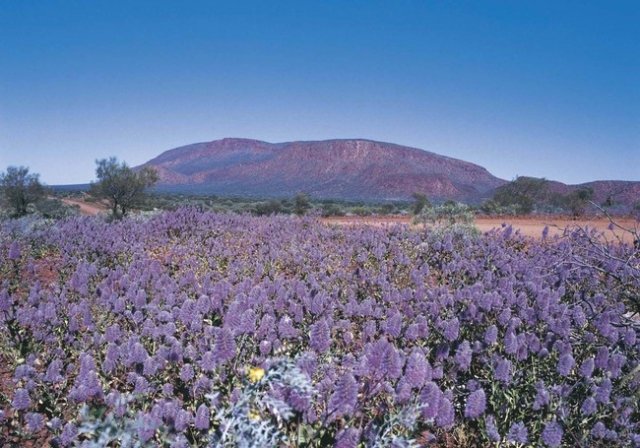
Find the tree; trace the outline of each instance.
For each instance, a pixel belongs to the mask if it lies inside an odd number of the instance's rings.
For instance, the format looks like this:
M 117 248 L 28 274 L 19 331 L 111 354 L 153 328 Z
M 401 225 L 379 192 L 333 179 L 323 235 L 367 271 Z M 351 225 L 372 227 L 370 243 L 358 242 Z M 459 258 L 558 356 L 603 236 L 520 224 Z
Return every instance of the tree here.
M 0 174 L 0 189 L 2 192 L 2 198 L 7 207 L 13 210 L 13 216 L 25 216 L 28 212 L 28 206 L 35 203 L 45 197 L 46 193 L 45 189 L 39 180 L 39 175 L 35 173 L 29 173 L 29 168 L 21 166 L 19 167 L 9 166 L 5 173 Z
M 588 202 L 592 199 L 593 195 L 593 189 L 590 187 L 578 188 L 580 189 L 575 190 L 566 196 L 566 204 L 569 209 L 573 217 L 583 216 Z
M 543 178 L 538 178 L 519 176 L 513 181 L 507 184 L 497 188 L 492 201 L 500 207 L 514 210 L 516 214 L 528 214 L 535 210 L 537 206 L 547 201 L 548 197 L 548 187 L 547 180 Z
M 267 202 L 263 202 L 259 203 L 255 206 L 254 213 L 259 216 L 272 215 L 281 213 L 283 208 L 282 206 L 282 202 L 274 199 Z
M 131 208 L 140 205 L 145 196 L 145 190 L 154 185 L 158 180 L 158 176 L 156 170 L 150 167 L 145 167 L 139 170 L 135 170 L 131 168 L 124 162 L 119 163 L 115 157 L 106 159 L 97 160 L 96 174 L 98 181 L 91 184 L 91 192 L 94 196 L 106 199 L 110 202 L 113 216 L 118 219 L 124 217 L 129 212 Z
M 311 206 L 308 194 L 301 192 L 294 197 L 294 213 L 299 216 L 305 215 L 308 210 L 309 210 Z
M 412 194 L 414 201 L 412 205 L 412 212 L 414 215 L 418 215 L 426 208 L 431 208 L 432 205 L 426 195 L 422 193 L 416 192 Z

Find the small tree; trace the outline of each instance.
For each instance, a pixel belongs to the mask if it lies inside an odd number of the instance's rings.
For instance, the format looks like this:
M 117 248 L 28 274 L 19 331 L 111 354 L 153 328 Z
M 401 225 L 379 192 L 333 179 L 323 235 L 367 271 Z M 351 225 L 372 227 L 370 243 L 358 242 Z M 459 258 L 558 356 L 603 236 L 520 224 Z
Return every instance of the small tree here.
M 158 180 L 158 176 L 156 170 L 150 167 L 145 167 L 137 171 L 129 167 L 125 162 L 119 163 L 115 157 L 106 159 L 97 160 L 96 174 L 98 181 L 91 184 L 91 193 L 97 197 L 106 199 L 110 202 L 113 216 L 118 219 L 124 217 L 129 212 L 131 208 L 140 205 L 145 196 L 145 190 L 154 185 Z
M 566 204 L 572 215 L 572 216 L 577 217 L 582 216 L 584 213 L 588 202 L 592 199 L 593 195 L 593 189 L 589 187 L 580 188 L 572 192 L 566 196 Z
M 255 206 L 254 213 L 259 216 L 272 215 L 281 213 L 283 209 L 281 201 L 273 199 L 267 202 L 263 202 L 259 203 Z
M 39 175 L 35 173 L 29 173 L 28 167 L 17 167 L 9 166 L 5 173 L 0 174 L 0 189 L 2 193 L 2 199 L 5 206 L 11 209 L 14 216 L 25 216 L 28 212 L 28 206 L 35 203 L 45 197 L 46 193 L 45 189 L 39 180 Z
M 411 195 L 414 200 L 411 210 L 414 215 L 418 215 L 426 208 L 431 208 L 431 204 L 429 200 L 425 194 L 416 192 Z
M 536 178 L 519 176 L 513 181 L 496 189 L 493 200 L 498 207 L 509 209 L 513 209 L 516 214 L 529 214 L 539 206 L 547 201 L 548 197 L 548 182 L 543 178 Z
M 416 224 L 421 223 L 426 226 L 428 225 L 438 231 L 446 231 L 451 230 L 465 232 L 473 234 L 477 232 L 474 225 L 474 213 L 472 208 L 464 204 L 448 200 L 443 204 L 425 209 L 422 213 L 413 219 Z
M 308 194 L 301 192 L 296 194 L 294 198 L 294 213 L 299 216 L 305 215 L 308 210 L 309 210 L 311 206 Z

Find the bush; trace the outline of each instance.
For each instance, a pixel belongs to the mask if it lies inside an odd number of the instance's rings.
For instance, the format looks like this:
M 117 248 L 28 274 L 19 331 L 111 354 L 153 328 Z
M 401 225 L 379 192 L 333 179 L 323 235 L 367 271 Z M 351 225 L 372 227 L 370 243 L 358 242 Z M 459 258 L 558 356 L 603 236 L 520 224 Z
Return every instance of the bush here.
M 254 209 L 254 214 L 259 216 L 272 215 L 282 213 L 283 209 L 282 203 L 277 200 L 271 200 L 267 202 L 258 203 Z
M 322 207 L 322 212 L 321 213 L 323 217 L 336 216 L 344 216 L 345 214 L 344 210 L 338 205 L 334 203 L 325 203 Z
M 46 196 L 46 190 L 40 182 L 38 174 L 33 173 L 29 173 L 29 169 L 25 167 L 17 167 L 9 166 L 5 172 L 0 174 L 0 197 L 3 205 L 10 210 L 11 216 L 20 217 L 28 214 L 34 204 Z
M 414 222 L 428 226 L 440 233 L 445 232 L 476 234 L 477 231 L 474 225 L 474 212 L 470 207 L 465 204 L 449 201 L 441 205 L 431 207 L 424 209 L 422 213 L 414 218 Z

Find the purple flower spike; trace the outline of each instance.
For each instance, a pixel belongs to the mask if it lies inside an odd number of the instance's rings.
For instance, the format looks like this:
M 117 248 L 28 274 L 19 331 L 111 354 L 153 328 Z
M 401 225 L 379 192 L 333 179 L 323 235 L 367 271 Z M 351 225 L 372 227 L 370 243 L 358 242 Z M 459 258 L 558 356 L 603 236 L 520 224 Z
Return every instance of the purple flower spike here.
M 196 414 L 195 421 L 195 425 L 196 429 L 201 430 L 205 430 L 209 429 L 210 423 L 210 413 L 209 409 L 205 404 L 201 404 L 198 408 Z
M 486 408 L 486 397 L 485 393 L 483 389 L 478 389 L 471 393 L 467 398 L 464 413 L 465 417 L 471 419 L 475 419 L 481 416 L 485 412 Z
M 541 435 L 542 441 L 547 447 L 552 448 L 556 448 L 561 446 L 563 435 L 563 430 L 561 426 L 555 421 L 551 421 L 545 424 L 543 431 Z
M 8 254 L 8 258 L 13 261 L 20 259 L 21 255 L 21 249 L 19 243 L 15 241 L 13 242 L 12 242 L 9 248 Z
M 31 406 L 31 400 L 28 391 L 24 389 L 20 388 L 15 391 L 14 398 L 12 402 L 13 407 L 17 410 L 25 410 Z

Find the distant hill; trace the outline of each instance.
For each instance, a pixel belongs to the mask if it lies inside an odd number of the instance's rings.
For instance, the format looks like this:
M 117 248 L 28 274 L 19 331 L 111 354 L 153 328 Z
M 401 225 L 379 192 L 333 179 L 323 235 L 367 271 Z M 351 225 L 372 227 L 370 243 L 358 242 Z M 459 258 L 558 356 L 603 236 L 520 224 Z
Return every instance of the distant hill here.
M 492 175 L 484 168 L 468 162 L 405 146 L 359 139 L 291 142 L 274 144 L 250 139 L 229 138 L 221 140 L 189 145 L 167 151 L 143 165 L 156 168 L 160 176 L 159 190 L 185 192 L 268 197 L 289 197 L 302 190 L 315 198 L 328 198 L 350 200 L 407 200 L 415 192 L 425 193 L 433 200 L 454 200 L 476 203 L 490 197 L 494 189 L 507 182 Z
M 577 189 L 589 188 L 593 190 L 593 194 L 592 201 L 599 205 L 606 206 L 609 211 L 616 213 L 625 213 L 640 205 L 640 182 L 634 181 L 600 180 L 574 185 L 569 185 L 555 181 L 548 182 L 549 191 L 566 195 Z

